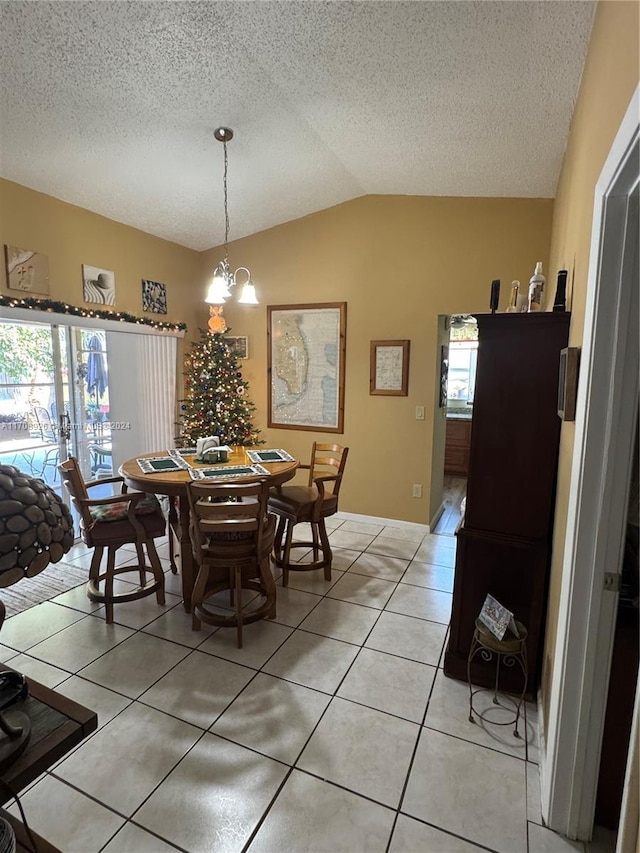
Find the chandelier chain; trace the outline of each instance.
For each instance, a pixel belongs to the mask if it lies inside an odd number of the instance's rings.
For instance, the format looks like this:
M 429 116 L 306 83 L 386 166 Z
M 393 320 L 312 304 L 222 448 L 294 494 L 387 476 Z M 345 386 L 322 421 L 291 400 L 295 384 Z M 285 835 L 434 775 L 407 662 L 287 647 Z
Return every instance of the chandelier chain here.
M 225 260 L 228 256 L 229 221 L 228 204 L 228 184 L 227 180 L 228 168 L 227 143 L 226 139 L 223 140 L 224 156 L 224 176 L 223 180 L 224 196 L 225 228 L 225 238 L 224 242 L 225 250 Z

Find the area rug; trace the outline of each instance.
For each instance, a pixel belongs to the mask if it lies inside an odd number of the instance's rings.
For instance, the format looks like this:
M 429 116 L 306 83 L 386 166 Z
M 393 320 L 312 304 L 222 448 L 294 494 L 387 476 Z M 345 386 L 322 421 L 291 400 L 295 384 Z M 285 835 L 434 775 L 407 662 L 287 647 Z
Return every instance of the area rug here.
M 10 587 L 6 587 L 0 590 L 0 598 L 6 607 L 6 619 L 33 606 L 48 600 L 81 584 L 86 584 L 88 577 L 88 569 L 75 566 L 64 562 L 51 564 L 40 574 L 32 578 L 26 578 Z

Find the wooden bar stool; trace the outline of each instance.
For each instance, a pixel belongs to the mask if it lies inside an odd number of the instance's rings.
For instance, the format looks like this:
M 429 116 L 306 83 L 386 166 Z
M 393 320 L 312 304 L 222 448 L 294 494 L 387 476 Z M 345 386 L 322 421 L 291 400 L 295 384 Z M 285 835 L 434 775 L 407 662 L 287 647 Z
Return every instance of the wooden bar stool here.
M 283 587 L 288 586 L 289 570 L 304 571 L 323 569 L 326 581 L 331 579 L 332 553 L 326 530 L 325 519 L 338 511 L 338 496 L 349 449 L 333 444 L 324 444 L 313 442 L 310 465 L 300 465 L 298 469 L 309 470 L 308 485 L 277 486 L 271 489 L 268 508 L 280 518 L 275 538 L 273 562 L 283 570 Z M 291 561 L 291 551 L 295 548 L 313 549 L 313 560 L 308 563 L 296 563 Z M 293 540 L 295 524 L 306 522 L 311 526 L 311 541 Z
M 276 618 L 276 589 L 270 566 L 270 558 L 275 532 L 275 518 L 267 512 L 268 487 L 265 481 L 246 484 L 230 484 L 195 482 L 188 485 L 188 495 L 191 512 L 191 535 L 194 557 L 198 570 L 192 596 L 192 625 L 194 630 L 200 630 L 202 622 L 213 625 L 236 628 L 238 649 L 243 646 L 243 625 L 265 618 Z M 228 590 L 230 606 L 234 608 L 234 614 L 227 616 L 217 613 L 207 599 L 223 590 Z M 251 600 L 246 606 L 243 602 L 243 589 L 258 593 L 262 598 L 258 606 Z
M 93 499 L 89 498 L 89 490 L 96 486 L 119 482 L 126 489 L 122 477 L 114 477 L 85 483 L 76 459 L 72 457 L 57 467 L 81 521 L 81 532 L 84 542 L 95 551 L 90 566 L 87 593 L 90 600 L 105 603 L 106 623 L 113 622 L 113 603 L 133 601 L 155 593 L 158 604 L 164 604 L 164 575 L 153 540 L 165 535 L 166 521 L 155 495 L 138 492 L 124 492 L 118 495 Z M 137 571 L 139 584 L 130 592 L 114 593 L 114 578 L 118 575 Z M 135 544 L 138 563 L 115 568 L 116 551 L 125 544 Z M 104 571 L 99 571 L 105 547 L 107 551 L 107 565 Z M 151 583 L 147 583 L 147 573 L 152 575 Z M 150 564 L 145 561 L 145 548 Z M 103 581 L 104 585 L 102 592 L 99 586 Z

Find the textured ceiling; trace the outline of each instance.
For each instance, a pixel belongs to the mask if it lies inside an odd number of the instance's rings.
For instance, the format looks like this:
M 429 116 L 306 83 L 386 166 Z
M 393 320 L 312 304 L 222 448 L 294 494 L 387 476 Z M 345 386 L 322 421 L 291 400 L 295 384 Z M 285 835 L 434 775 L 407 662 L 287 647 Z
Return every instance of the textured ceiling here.
M 589 38 L 595 3 L 564 0 L 501 2 L 325 2 L 318 0 L 243 2 L 101 2 L 0 2 L 0 174 L 11 180 L 200 251 L 223 241 L 222 184 L 223 152 L 212 131 L 219 125 L 231 126 L 237 135 L 229 145 L 229 203 L 232 240 L 364 194 L 553 197 Z

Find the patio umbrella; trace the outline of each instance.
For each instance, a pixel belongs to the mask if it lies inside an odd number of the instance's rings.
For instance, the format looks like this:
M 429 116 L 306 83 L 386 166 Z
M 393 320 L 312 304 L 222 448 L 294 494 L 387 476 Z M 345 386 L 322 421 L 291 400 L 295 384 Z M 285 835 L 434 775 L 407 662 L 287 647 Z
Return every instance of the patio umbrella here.
M 90 338 L 88 342 L 89 356 L 88 354 L 87 365 L 86 384 L 88 393 L 91 395 L 95 394 L 97 399 L 104 394 L 108 384 L 108 377 L 107 366 L 104 353 L 102 350 L 103 346 L 99 336 L 94 334 Z

